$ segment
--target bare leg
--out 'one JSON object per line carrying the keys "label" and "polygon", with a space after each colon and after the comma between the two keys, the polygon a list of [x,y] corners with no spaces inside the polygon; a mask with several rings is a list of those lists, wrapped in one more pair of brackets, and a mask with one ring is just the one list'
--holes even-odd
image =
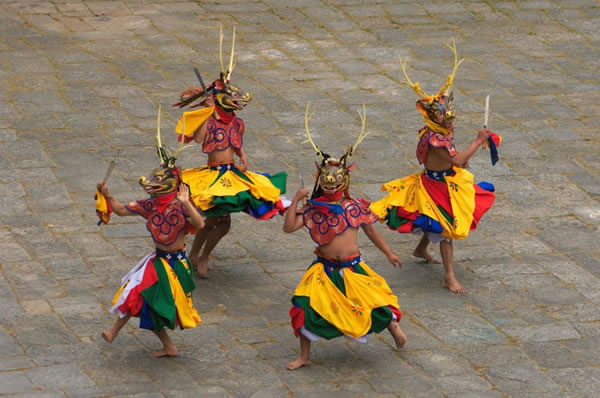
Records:
{"label": "bare leg", "polygon": [[197,268],[198,262],[197,260],[199,256],[201,249],[205,242],[207,237],[210,230],[214,228],[214,223],[210,224],[212,219],[207,219],[205,227],[197,232],[194,239],[189,255],[190,260],[193,268]]}
{"label": "bare leg", "polygon": [[113,343],[112,342],[117,336],[119,332],[126,323],[127,323],[131,316],[132,315],[128,314],[126,316],[122,318],[118,318],[113,325],[111,329],[102,332],[101,334],[105,341],[109,343]]}
{"label": "bare leg", "polygon": [[468,290],[462,286],[457,280],[454,274],[453,265],[453,245],[452,241],[442,240],[440,243],[440,250],[443,262],[445,273],[445,279],[444,284],[451,292],[456,293],[464,293]]}
{"label": "bare leg", "polygon": [[387,327],[388,330],[391,334],[396,344],[396,347],[399,351],[405,345],[407,340],[406,336],[400,327],[398,322],[392,320]]}
{"label": "bare leg", "polygon": [[305,335],[300,334],[300,339],[301,353],[299,358],[287,364],[287,370],[295,370],[303,366],[307,366],[311,364],[310,357],[310,345],[311,343],[309,339],[304,336]]}
{"label": "bare leg", "polygon": [[163,349],[158,351],[152,351],[151,356],[156,358],[160,357],[169,356],[177,356],[178,352],[175,346],[168,335],[166,329],[164,328],[157,332],[153,331],[158,337],[163,345]]}
{"label": "bare leg", "polygon": [[430,243],[430,241],[427,235],[427,232],[424,232],[418,244],[413,253],[413,256],[425,259],[427,263],[438,264],[441,262],[434,258],[428,253],[427,249]]}
{"label": "bare leg", "polygon": [[231,217],[229,216],[215,218],[216,222],[213,228],[207,231],[207,236],[201,256],[198,258],[197,269],[198,273],[201,278],[208,278],[208,272],[210,267],[208,262],[210,254],[222,238],[229,232],[231,225]]}

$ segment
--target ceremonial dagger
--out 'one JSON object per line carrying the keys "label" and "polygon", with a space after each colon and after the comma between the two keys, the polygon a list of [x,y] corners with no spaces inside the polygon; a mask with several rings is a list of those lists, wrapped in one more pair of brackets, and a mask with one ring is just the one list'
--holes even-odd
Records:
{"label": "ceremonial dagger", "polygon": [[[300,166],[298,163],[297,168],[298,168],[299,184],[301,189],[305,188]],[[304,207],[307,206],[307,198],[305,197],[303,197],[303,205]]]}
{"label": "ceremonial dagger", "polygon": [[484,118],[484,122],[483,127],[486,128],[487,128],[489,119],[489,103],[490,95],[487,95],[485,99],[485,105]]}
{"label": "ceremonial dagger", "polygon": [[[498,162],[499,158],[497,149],[497,145],[499,145],[500,141],[500,137],[493,132],[489,132],[490,136],[488,138],[488,145],[490,150],[491,162],[493,166]],[[489,117],[489,103],[490,95],[487,95],[485,99],[484,122],[483,127],[486,128],[488,127]],[[494,140],[494,136],[497,141],[497,144]]]}
{"label": "ceremonial dagger", "polygon": [[206,90],[206,88],[202,78],[198,69],[196,68],[194,68],[194,72],[196,75],[200,83],[202,88],[205,95],[207,95]]}

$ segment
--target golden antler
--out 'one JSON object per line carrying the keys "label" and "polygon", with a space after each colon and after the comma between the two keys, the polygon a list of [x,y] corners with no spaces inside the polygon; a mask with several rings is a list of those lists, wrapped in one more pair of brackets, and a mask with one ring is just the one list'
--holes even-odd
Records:
{"label": "golden antler", "polygon": [[234,24],[232,38],[232,43],[230,59],[228,68],[226,72],[226,81],[229,81],[234,67],[234,62],[233,64],[234,59],[235,43],[235,26]]}
{"label": "golden antler", "polygon": [[428,96],[420,87],[419,83],[418,82],[414,83],[410,80],[406,71],[406,68],[407,60],[400,60],[401,67],[406,80],[404,83],[408,85],[413,89],[416,94],[423,98]]}
{"label": "golden antler", "polygon": [[308,102],[307,105],[305,115],[305,128],[306,134],[308,139],[302,143],[309,142],[310,142],[313,148],[317,153],[321,160],[325,159],[324,158],[323,154],[319,148],[314,142],[310,133],[308,125],[311,115],[309,117],[309,109],[310,105]]}
{"label": "golden antler", "polygon": [[162,145],[160,126],[161,120],[161,108],[160,103],[158,107],[157,124],[157,133],[156,137],[157,147],[157,153],[158,153],[161,164],[167,162],[167,155]]}
{"label": "golden antler", "polygon": [[363,114],[360,113],[360,111],[357,111],[360,117],[362,124],[361,131],[359,136],[356,142],[352,148],[352,150],[351,155],[365,138],[370,134],[368,133],[365,134],[366,120],[366,108],[364,103],[363,106]]}
{"label": "golden antler", "polygon": [[[187,145],[187,147],[184,142],[185,141],[183,135],[179,137],[182,139],[179,141],[177,149],[174,156],[174,160],[178,158],[181,151],[183,151],[183,150],[191,147],[191,145]],[[183,131],[185,131],[185,118],[181,118],[183,119],[182,124]]]}
{"label": "golden antler", "polygon": [[457,70],[460,65],[464,60],[464,58],[458,60],[458,55],[454,38],[452,38],[452,45],[447,44],[446,46],[453,52],[454,56],[454,63],[452,72],[447,78],[446,82],[440,89],[437,94],[437,96],[443,95],[447,95],[448,92],[453,83],[453,79]]}
{"label": "golden antler", "polygon": [[223,64],[222,54],[223,34],[223,27],[221,23],[220,27],[219,42],[219,58],[220,70],[221,76],[224,76],[225,72]]}

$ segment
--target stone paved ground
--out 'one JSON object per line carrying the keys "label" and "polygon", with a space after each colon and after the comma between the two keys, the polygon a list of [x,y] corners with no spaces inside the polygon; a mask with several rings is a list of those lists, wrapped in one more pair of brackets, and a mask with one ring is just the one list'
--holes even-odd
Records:
{"label": "stone paved ground", "polygon": [[[118,396],[171,397],[597,397],[600,390],[600,253],[598,237],[600,218],[599,102],[600,4],[597,0],[469,1],[419,2],[404,0],[360,0],[158,1],[2,0],[0,8],[0,396],[44,398]],[[415,96],[402,82],[399,58],[408,58],[411,77],[430,91],[437,90],[451,67],[451,54],[443,45],[454,35],[461,54],[468,58],[457,75],[455,92],[459,148],[464,148],[482,122],[484,96],[491,93],[491,128],[502,134],[501,162],[493,168],[486,153],[479,153],[470,163],[477,177],[495,183],[498,199],[475,233],[455,246],[458,274],[471,293],[458,297],[441,288],[442,267],[422,264],[409,255],[417,238],[381,231],[406,264],[399,272],[362,239],[364,257],[389,281],[405,312],[402,324],[410,340],[402,352],[392,351],[390,335],[372,336],[367,347],[341,339],[314,345],[315,366],[291,373],[283,366],[299,353],[286,316],[291,292],[312,258],[312,245],[305,232],[282,236],[280,218],[260,223],[235,214],[233,231],[218,248],[210,281],[199,281],[194,300],[205,322],[198,329],[173,334],[182,354],[178,359],[152,360],[147,355],[158,343],[150,333],[128,326],[113,345],[104,344],[98,332],[113,321],[107,310],[122,275],[151,248],[142,220],[114,218],[110,225],[97,228],[92,199],[95,184],[113,158],[118,165],[108,184],[123,202],[144,196],[136,181],[157,164],[152,147],[157,105],[163,105],[165,138],[174,144],[172,129],[179,112],[168,108],[182,89],[196,84],[191,66],[197,66],[208,81],[217,77],[218,23],[224,23],[227,43],[233,23],[238,28],[236,83],[256,96],[243,115],[247,127],[246,149],[252,170],[289,172],[289,197],[297,188],[297,169],[309,176],[314,155],[303,141],[303,110],[309,100],[317,112],[311,129],[326,151],[337,151],[355,139],[360,127],[355,110],[366,103],[370,136],[358,150],[353,192],[377,199],[381,183],[419,169],[414,157],[416,131],[422,123],[414,107]],[[182,155],[182,166],[200,166],[206,159],[197,146]]]}

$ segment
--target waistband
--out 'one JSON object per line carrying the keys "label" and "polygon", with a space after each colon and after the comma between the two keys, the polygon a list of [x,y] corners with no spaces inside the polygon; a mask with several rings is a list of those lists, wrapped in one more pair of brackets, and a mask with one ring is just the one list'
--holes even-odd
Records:
{"label": "waistband", "polygon": [[437,180],[441,180],[445,177],[448,176],[452,176],[456,174],[456,173],[453,168],[445,170],[440,171],[436,171],[425,169],[424,172],[427,177],[430,178]]}
{"label": "waistband", "polygon": [[223,171],[225,171],[232,170],[237,168],[234,162],[228,162],[224,163],[218,162],[208,162],[206,166],[212,170]]}
{"label": "waistband", "polygon": [[333,259],[328,259],[318,256],[316,261],[321,263],[326,266],[338,269],[343,268],[355,266],[361,262],[361,258],[360,254],[356,254],[356,255],[339,260]]}
{"label": "waistband", "polygon": [[156,255],[167,260],[172,260],[177,259],[181,260],[186,258],[186,252],[185,248],[184,248],[180,250],[171,251],[167,251],[157,248],[156,249]]}

